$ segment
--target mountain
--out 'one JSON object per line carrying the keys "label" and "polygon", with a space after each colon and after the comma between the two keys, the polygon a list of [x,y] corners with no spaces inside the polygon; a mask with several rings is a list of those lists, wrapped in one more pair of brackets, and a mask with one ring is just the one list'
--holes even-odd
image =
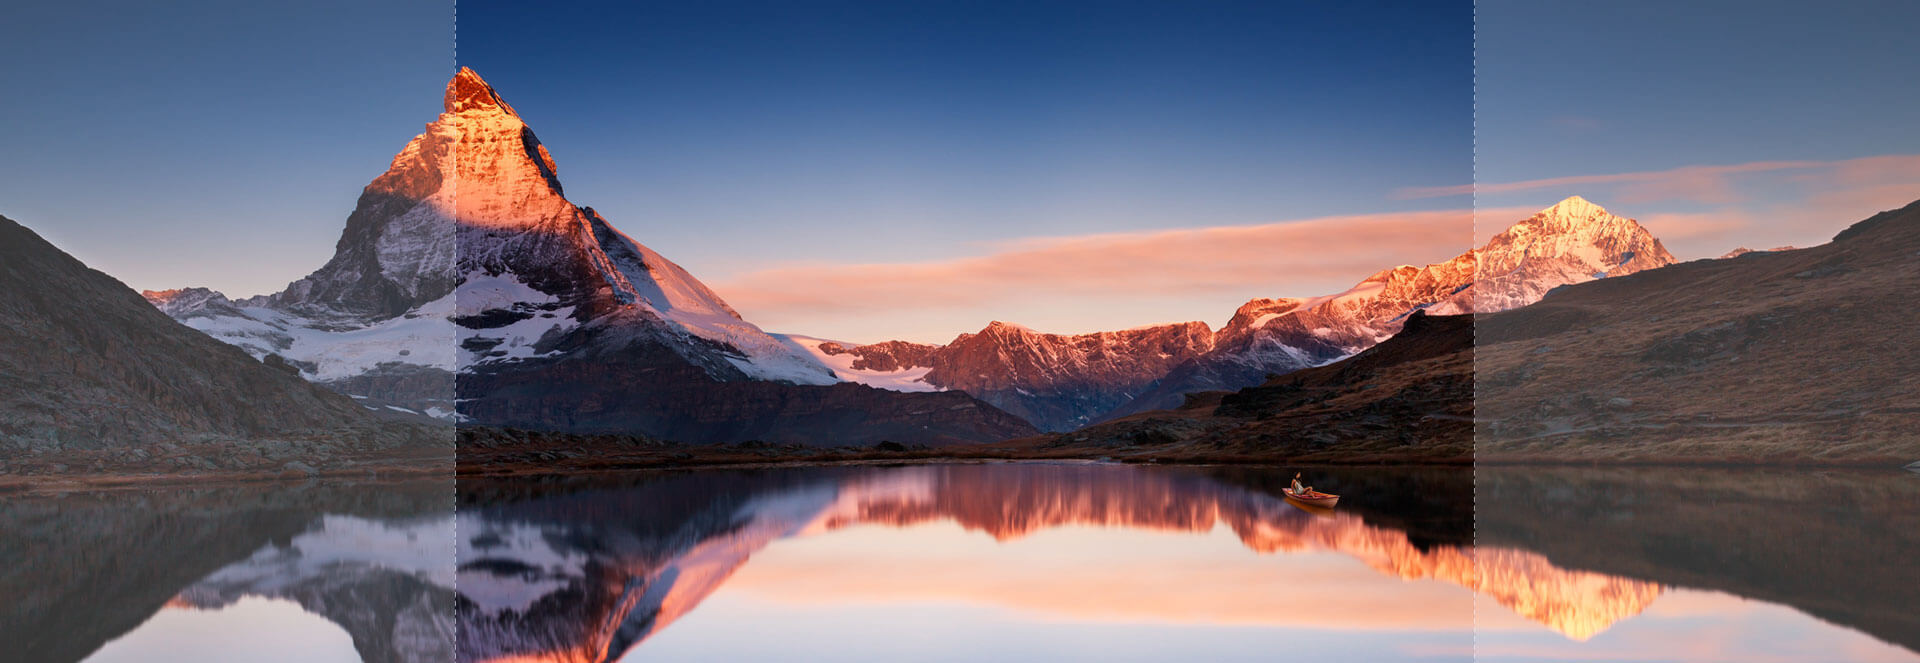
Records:
{"label": "mountain", "polygon": [[1482,246],[1446,262],[1419,267],[1403,265],[1374,274],[1343,294],[1307,299],[1256,299],[1242,306],[1216,336],[1213,350],[1173,368],[1146,393],[1099,419],[1108,420],[1146,411],[1177,407],[1185,394],[1210,390],[1235,389],[1260,383],[1267,376],[1323,364],[1358,352],[1395,334],[1406,317],[1417,309],[1440,315],[1508,310],[1535,302],[1557,287],[1598,279],[1616,277],[1673,264],[1674,258],[1651,233],[1631,219],[1619,217],[1575,195],[1505,229]]}
{"label": "mountain", "polygon": [[861,346],[795,337],[840,375],[873,385],[896,389],[951,389],[965,392],[1020,417],[1047,431],[1071,430],[1090,423],[1091,415],[1121,406],[1178,363],[1194,358],[1213,348],[1214,334],[1204,322],[1191,322],[1077,335],[1043,334],[1019,325],[995,321],[977,334],[963,334],[942,347],[895,341]]}
{"label": "mountain", "polygon": [[1053,453],[1190,460],[1226,460],[1461,463],[1473,460],[1474,375],[1472,315],[1435,316],[1418,310],[1406,319],[1399,333],[1353,357],[1268,378],[1267,382],[1232,392],[1191,393],[1181,408],[1145,412],[1100,423],[1068,433],[1012,443]]}
{"label": "mountain", "polygon": [[1195,394],[1186,408],[1140,413],[1065,434],[1008,443],[1054,455],[1102,455],[1171,460],[1254,458],[1271,461],[1404,462],[1408,460],[1820,464],[1900,467],[1920,458],[1920,440],[1911,433],[1920,411],[1920,340],[1902,303],[1920,284],[1920,202],[1860,221],[1821,246],[1683,263],[1560,288],[1532,306],[1473,316],[1411,316],[1399,335],[1351,358],[1287,374],[1230,394]]}
{"label": "mountain", "polygon": [[365,408],[171,320],[122,283],[90,268],[12,220],[0,217],[0,354],[0,449],[0,466],[20,471],[59,471],[82,462],[95,470],[179,471],[241,470],[278,472],[285,465],[305,469],[348,462],[363,445],[404,446],[406,431],[387,431]]}
{"label": "mountain", "polygon": [[1197,321],[1073,336],[1040,333],[998,321],[977,334],[964,334],[943,346],[892,341],[859,346],[794,336],[844,379],[895,390],[961,390],[1022,417],[1046,431],[1066,431],[1143,412],[1179,407],[1187,393],[1236,389],[1260,383],[1266,376],[1321,365],[1355,354],[1395,334],[1409,314],[1422,310],[1443,314],[1502,310],[1530,304],[1561,285],[1628,274],[1673,263],[1674,259],[1654,236],[1636,223],[1574,195],[1504,230],[1482,247],[1445,262],[1419,267],[1403,265],[1375,273],[1343,293],[1315,298],[1254,299],[1241,306],[1218,332]]}
{"label": "mountain", "polygon": [[1481,458],[1669,459],[1906,464],[1920,458],[1920,439],[1912,434],[1920,409],[1920,340],[1905,302],[1920,286],[1920,201],[1853,224],[1825,244],[1803,249],[1748,253],[1733,259],[1692,261],[1625,277],[1567,287],[1532,306],[1483,317],[1476,327],[1476,450]]}
{"label": "mountain", "polygon": [[478,425],[590,433],[637,433],[690,442],[761,440],[847,443],[983,441],[1032,431],[1018,419],[960,393],[904,394],[844,383],[796,341],[761,331],[685,270],[615,228],[591,208],[576,206],[565,197],[552,156],[512,106],[471,69],[463,68],[447,83],[442,114],[395,156],[388,170],[367,185],[328,264],[278,294],[236,301],[200,289],[149,294],[154,303],[185,323],[262,356],[279,355],[311,379],[348,393]]}

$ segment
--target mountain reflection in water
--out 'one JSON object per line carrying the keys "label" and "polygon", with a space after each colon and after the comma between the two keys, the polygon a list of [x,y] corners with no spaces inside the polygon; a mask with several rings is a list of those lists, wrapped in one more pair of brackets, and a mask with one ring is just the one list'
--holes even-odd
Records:
{"label": "mountain reflection in water", "polygon": [[[221,652],[220,660],[235,660],[228,646],[244,641],[271,648],[258,634],[227,632],[220,627],[238,625],[294,631],[328,630],[351,639],[351,657],[372,663],[449,661],[453,658],[452,480],[401,483],[268,483],[68,493],[50,496],[11,496],[0,502],[0,555],[11,563],[0,571],[0,590],[12,599],[0,612],[0,642],[7,642],[4,661],[63,662],[84,660],[199,661],[204,652]],[[304,647],[318,639],[286,640],[269,660],[320,660]],[[234,620],[164,619],[164,613],[210,617],[233,611]]]}
{"label": "mountain reflection in water", "polygon": [[[1584,640],[1645,609],[1664,591],[1658,584],[1560,567],[1525,549],[1468,546],[1469,510],[1436,516],[1416,528],[1454,543],[1426,541],[1408,531],[1370,522],[1365,514],[1372,496],[1358,492],[1334,512],[1313,513],[1245,483],[1277,482],[1278,472],[1238,470],[1223,478],[1202,471],[1088,464],[999,464],[662,474],[630,486],[556,485],[510,481],[469,489],[459,516],[461,660],[535,660],[592,661],[617,659],[685,617],[776,541],[833,535],[871,525],[903,529],[944,522],[1008,543],[1046,531],[1095,529],[1202,534],[1223,528],[1270,568],[1283,565],[1279,557],[1332,553],[1360,563],[1380,577],[1401,581],[1434,580],[1482,595],[1515,613],[1575,640]],[[1384,588],[1334,585],[1258,586],[1255,578],[1215,577],[1218,603],[1238,602],[1238,614],[1201,608],[1184,615],[1166,607],[1189,603],[1196,584],[1156,585],[1162,592],[1128,591],[1125,577],[1101,577],[1102,555],[1075,561],[1029,592],[989,577],[960,577],[970,569],[928,549],[920,583],[1004,588],[971,596],[1044,612],[1341,629],[1395,628],[1395,617],[1420,616],[1406,628],[1472,631],[1471,596],[1400,582]],[[826,601],[834,591],[870,591],[885,560],[859,560],[859,547],[849,547],[836,582],[831,562],[799,574]],[[1417,488],[1433,491],[1413,499],[1471,504],[1469,476],[1461,470]],[[1169,565],[1145,573],[1179,579],[1193,569]],[[911,584],[915,559],[894,570]]]}
{"label": "mountain reflection in water", "polygon": [[1291,470],[1055,463],[673,471],[461,481],[456,511],[451,483],[292,483],[10,496],[0,504],[0,588],[12,599],[0,612],[5,661],[365,660],[370,661],[904,660],[1647,660],[1917,661],[1920,644],[1920,478],[1905,473],[1533,468],[1309,470],[1311,483],[1343,496],[1338,510],[1306,510],[1279,497]]}

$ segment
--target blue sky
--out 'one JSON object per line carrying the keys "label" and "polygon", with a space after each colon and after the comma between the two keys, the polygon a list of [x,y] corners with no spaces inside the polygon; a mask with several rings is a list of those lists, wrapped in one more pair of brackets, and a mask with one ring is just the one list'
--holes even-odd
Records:
{"label": "blue sky", "polygon": [[1500,182],[1580,174],[1637,171],[1704,163],[1733,163],[1781,159],[1840,159],[1913,150],[1920,145],[1920,122],[1913,121],[1920,88],[1912,83],[1920,48],[1913,44],[1912,27],[1920,21],[1920,6],[1910,2],[1859,0],[1833,3],[1739,0],[1564,2],[1481,0],[1478,4],[1478,176],[1484,181]]}
{"label": "blue sky", "polygon": [[[1920,22],[1920,3],[1864,0],[1833,3],[1730,0],[1567,2],[1480,0],[1477,9],[1477,175],[1481,207],[1536,206],[1556,195],[1579,193],[1623,215],[1639,218],[1683,258],[1710,257],[1743,244],[1754,248],[1821,243],[1849,223],[1920,197],[1920,122],[1913,121],[1920,90],[1912,81],[1920,53],[1910,29]],[[1560,183],[1485,194],[1494,185],[1580,176],[1641,173],[1616,183]],[[1483,232],[1504,221],[1482,218]]]}
{"label": "blue sky", "polygon": [[0,214],[23,223],[89,264],[142,289],[208,284],[240,295],[276,291],[328,259],[362,186],[384,169],[394,153],[437,112],[442,88],[453,66],[452,2],[350,0],[330,3],[169,2],[9,1],[0,10],[0,68],[0,127]]}
{"label": "blue sky", "polygon": [[[1421,3],[1413,11],[1380,4],[1095,2],[731,3],[719,8],[689,3],[581,3],[562,10],[522,3],[464,2],[460,12],[460,60],[489,80],[526,118],[555,156],[570,197],[687,267],[767,326],[866,341],[873,325],[924,340],[944,341],[998,317],[1056,331],[1084,331],[1168,320],[1223,320],[1239,302],[1280,289],[1342,289],[1366,271],[1295,284],[1281,274],[1208,292],[1143,300],[1107,297],[996,298],[991,305],[879,311],[769,309],[729,285],[748,274],[794,263],[886,263],[935,261],[992,253],[1004,242],[1036,237],[1261,224],[1326,216],[1432,208],[1435,202],[1394,199],[1396,188],[1470,182],[1470,14],[1466,3]],[[1442,260],[1470,241],[1462,231],[1458,242],[1429,251]]]}
{"label": "blue sky", "polygon": [[[1848,222],[1920,192],[1920,125],[1911,121],[1920,48],[1900,32],[1920,17],[1911,3],[1552,3],[1488,0],[1468,3],[798,2],[736,3],[459,3],[458,62],[476,68],[522,113],[557,159],[569,196],[691,270],[766,328],[862,341],[895,337],[940,342],[997,318],[1067,333],[1197,318],[1218,325],[1246,298],[1333,293],[1382,266],[1447,259],[1472,244],[1473,228],[1431,211],[1464,209],[1478,167],[1482,235],[1576,192],[1648,225],[1685,259],[1748,246],[1817,243]],[[198,1],[162,8],[130,3],[10,3],[0,14],[0,88],[10,91],[0,144],[0,210],[138,289],[205,284],[238,296],[275,291],[326,261],[359,191],[438,110],[441,88],[455,65],[452,2],[361,2],[315,6]],[[1370,245],[1341,230],[1398,224],[1408,229]]]}

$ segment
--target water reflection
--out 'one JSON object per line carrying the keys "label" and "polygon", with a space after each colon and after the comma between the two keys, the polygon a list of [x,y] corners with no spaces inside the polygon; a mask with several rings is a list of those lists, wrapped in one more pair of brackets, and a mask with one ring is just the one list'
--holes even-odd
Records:
{"label": "water reflection", "polygon": [[0,575],[0,590],[12,599],[0,611],[0,640],[8,643],[7,661],[125,660],[198,661],[214,651],[231,661],[241,650],[280,647],[271,660],[448,661],[453,653],[452,481],[447,482],[335,484],[291,483],[87,492],[47,496],[11,496],[0,505],[0,554],[11,563]]}
{"label": "water reflection", "polygon": [[[1258,626],[1398,641],[1400,657],[1470,658],[1474,595],[1576,647],[1647,610],[1671,589],[1660,581],[1563,566],[1534,546],[1471,544],[1471,476],[1463,472],[1336,471],[1317,483],[1352,496],[1332,513],[1311,513],[1279,498],[1282,472],[1188,470],[1081,464],[1015,464],[657,474],[633,483],[506,481],[468,487],[460,517],[461,660],[613,660],[628,656],[672,659],[673,650],[648,644],[700,608],[730,623],[701,627],[704,651],[768,627],[755,619],[791,620],[844,604],[909,606],[937,602],[996,606],[1047,619]],[[958,554],[969,538],[1024,552],[1010,563],[989,562],[990,549]],[[1190,538],[1217,532],[1232,538],[1241,554],[1223,556]],[[881,638],[859,621],[842,625],[844,643]],[[1182,542],[1155,541],[1154,533],[1185,534]],[[1357,563],[1368,578],[1341,572]],[[714,598],[730,590],[743,600]]]}
{"label": "water reflection", "polygon": [[1650,660],[1915,661],[1920,643],[1920,478],[1904,473],[1502,468],[1314,470],[1313,484],[1344,496],[1336,510],[1305,510],[1279,496],[1291,470],[1024,463],[1015,464],[752,469],[462,481],[457,513],[451,484],[291,484],[12,496],[0,503],[0,587],[11,599],[0,611],[7,661],[365,660],[370,661],[857,660]]}
{"label": "water reflection", "polygon": [[[1482,627],[1478,641],[1484,661],[1499,652],[1520,652],[1519,661],[1601,656],[1616,660],[1920,660],[1920,543],[1920,478],[1900,471],[1796,471],[1780,469],[1704,469],[1483,467],[1476,471],[1476,529],[1479,545],[1535,550],[1560,564],[1690,589],[1672,599],[1657,620],[1639,619],[1606,642],[1582,649],[1534,637],[1523,630]],[[1750,651],[1749,657],[1729,656],[1721,650]]]}

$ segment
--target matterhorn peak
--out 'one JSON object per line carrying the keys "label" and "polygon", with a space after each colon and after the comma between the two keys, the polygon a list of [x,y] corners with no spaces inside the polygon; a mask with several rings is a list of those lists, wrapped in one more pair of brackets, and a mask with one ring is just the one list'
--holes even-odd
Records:
{"label": "matterhorn peak", "polygon": [[444,110],[448,113],[457,113],[473,111],[495,111],[517,116],[516,112],[495,91],[488,83],[469,67],[462,66],[448,82],[444,98]]}

